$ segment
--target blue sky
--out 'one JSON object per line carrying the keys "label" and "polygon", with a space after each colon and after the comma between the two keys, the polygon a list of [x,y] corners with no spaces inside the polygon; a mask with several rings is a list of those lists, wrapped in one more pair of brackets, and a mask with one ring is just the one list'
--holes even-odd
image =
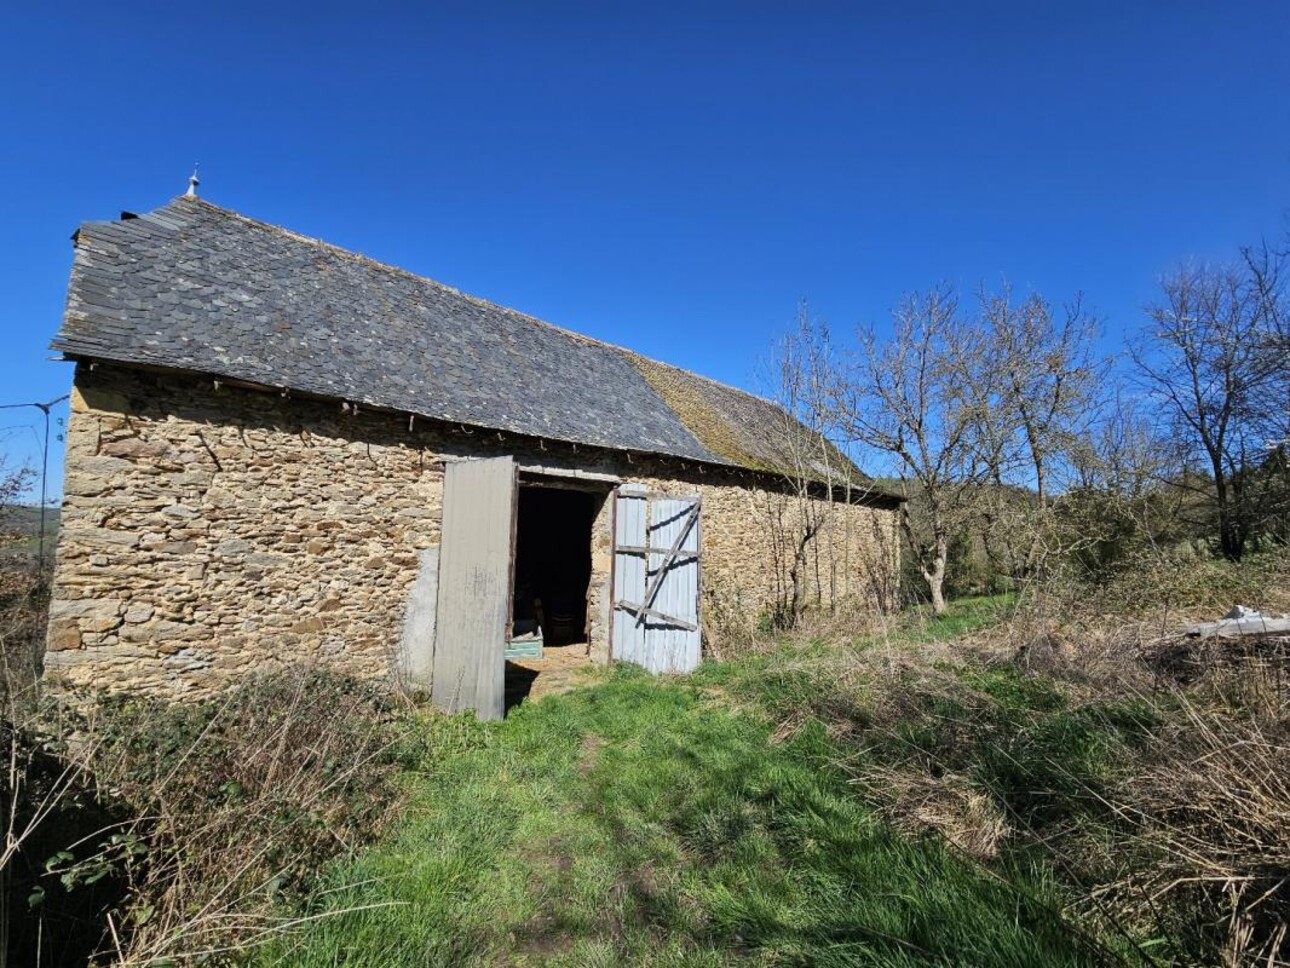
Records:
{"label": "blue sky", "polygon": [[[1080,290],[1106,321],[1108,348],[1134,326],[1159,274],[1182,257],[1217,258],[1282,229],[1290,195],[1290,5],[1283,3],[746,3],[5,4],[0,21],[0,179],[5,205],[0,251],[0,403],[52,399],[68,390],[71,367],[48,360],[64,297],[77,222],[147,209],[182,191],[194,160],[202,163],[202,194],[215,203],[321,238],[718,379],[756,389],[756,363],[803,299],[838,332],[884,317],[900,292],[948,279],[969,289],[1004,279],[1061,300]],[[0,411],[0,447],[13,462],[36,456],[38,411]]]}

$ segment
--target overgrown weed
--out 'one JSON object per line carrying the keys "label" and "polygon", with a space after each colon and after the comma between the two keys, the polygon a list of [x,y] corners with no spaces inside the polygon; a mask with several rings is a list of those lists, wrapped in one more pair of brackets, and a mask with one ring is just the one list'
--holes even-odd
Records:
{"label": "overgrown weed", "polygon": [[[214,699],[173,704],[139,697],[95,696],[43,707],[35,717],[7,727],[13,783],[6,782],[12,847],[5,857],[11,909],[22,926],[11,937],[10,950],[26,964],[74,964],[87,958],[116,965],[225,960],[292,924],[291,907],[315,891],[327,862],[377,838],[403,798],[402,772],[410,762],[421,768],[432,758],[426,733],[410,730],[407,716],[387,694],[369,685],[316,669],[293,669],[250,679]],[[446,746],[464,746],[460,724],[444,727]]]}
{"label": "overgrown weed", "polygon": [[1119,939],[1125,956],[1148,963],[1271,965],[1288,963],[1287,906],[1290,901],[1290,649],[1283,638],[1241,642],[1189,640],[1181,634],[1184,622],[1213,618],[1237,602],[1275,609],[1286,604],[1290,570],[1285,556],[1258,558],[1246,565],[1176,562],[1127,575],[1082,603],[1062,584],[1036,590],[993,610],[1005,620],[975,623],[979,601],[941,621],[921,622],[830,647],[781,639],[771,660],[734,664],[717,674],[736,699],[752,699],[777,719],[781,736],[817,723],[838,743],[837,757],[860,793],[896,827],[913,836],[933,836],[1003,876],[1039,865],[1051,872],[1074,918],[1102,939]]}

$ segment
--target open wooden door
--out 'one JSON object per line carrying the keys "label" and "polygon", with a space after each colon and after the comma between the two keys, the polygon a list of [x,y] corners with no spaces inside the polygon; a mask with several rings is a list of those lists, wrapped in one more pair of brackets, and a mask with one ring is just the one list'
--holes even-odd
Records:
{"label": "open wooden door", "polygon": [[649,493],[640,485],[623,485],[616,493],[613,600],[612,651],[614,658],[638,664],[655,673],[685,673],[699,666],[701,655],[699,604],[701,497],[672,497]]}
{"label": "open wooden door", "polygon": [[449,713],[473,708],[481,719],[500,719],[504,714],[504,650],[511,609],[512,554],[516,493],[516,468],[511,457],[449,463],[445,469],[435,637],[431,693],[433,705]]}

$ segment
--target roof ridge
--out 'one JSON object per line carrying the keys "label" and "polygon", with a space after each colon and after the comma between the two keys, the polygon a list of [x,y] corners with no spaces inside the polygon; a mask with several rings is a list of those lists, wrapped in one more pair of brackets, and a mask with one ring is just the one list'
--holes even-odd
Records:
{"label": "roof ridge", "polygon": [[202,206],[224,216],[233,218],[255,228],[281,235],[296,241],[318,247],[345,258],[422,283],[427,283],[447,292],[481,306],[494,310],[499,310],[525,322],[554,330],[586,344],[604,347],[629,356],[634,356],[653,364],[666,367],[767,404],[778,406],[774,401],[750,391],[668,362],[656,359],[624,346],[584,334],[523,311],[478,296],[432,278],[315,237],[302,234],[291,229],[245,215],[232,209],[217,205],[202,197],[179,195],[160,208],[167,208],[177,203]]}

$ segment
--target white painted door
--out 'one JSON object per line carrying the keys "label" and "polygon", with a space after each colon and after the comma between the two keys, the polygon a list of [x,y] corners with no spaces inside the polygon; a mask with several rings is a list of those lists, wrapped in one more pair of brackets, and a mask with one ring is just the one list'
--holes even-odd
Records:
{"label": "white painted door", "polygon": [[500,719],[504,714],[504,652],[511,607],[511,568],[516,496],[516,469],[511,457],[449,463],[445,470],[436,621],[431,693],[433,704],[450,714],[472,708],[481,719]]}
{"label": "white painted door", "polygon": [[652,493],[638,485],[623,485],[616,493],[612,645],[613,658],[638,664],[655,673],[685,673],[697,668],[701,657],[701,635],[699,618],[701,497],[673,497]]}

